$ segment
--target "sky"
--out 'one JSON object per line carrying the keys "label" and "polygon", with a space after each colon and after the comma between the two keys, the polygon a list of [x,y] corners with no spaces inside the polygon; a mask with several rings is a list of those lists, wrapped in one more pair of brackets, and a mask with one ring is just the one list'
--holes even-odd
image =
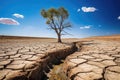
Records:
{"label": "sky", "polygon": [[46,23],[46,19],[45,19],[41,16],[40,11],[43,9],[47,10],[50,8],[55,8],[64,7],[69,13],[69,17],[67,21],[68,21],[72,24],[72,28],[66,31],[70,33],[72,35],[65,35],[62,37],[67,38],[80,38],[93,36],[110,35],[120,34],[120,0],[0,0],[0,35],[4,35],[21,36],[43,37],[52,37],[56,38],[57,37],[55,32],[51,30],[48,29],[48,25]]}

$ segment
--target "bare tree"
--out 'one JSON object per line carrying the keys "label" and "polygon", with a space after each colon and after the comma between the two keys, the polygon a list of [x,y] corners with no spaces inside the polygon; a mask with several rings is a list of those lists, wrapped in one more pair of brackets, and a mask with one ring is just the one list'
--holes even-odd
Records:
{"label": "bare tree", "polygon": [[68,33],[64,30],[67,28],[70,28],[71,26],[72,25],[68,22],[66,22],[66,18],[67,19],[69,15],[67,10],[62,7],[61,7],[57,9],[53,8],[51,8],[47,10],[44,10],[44,8],[41,12],[41,14],[46,20],[46,24],[48,24],[50,29],[54,30],[56,33],[58,37],[58,42],[60,42],[61,44],[62,40],[61,42],[61,37],[64,33]]}

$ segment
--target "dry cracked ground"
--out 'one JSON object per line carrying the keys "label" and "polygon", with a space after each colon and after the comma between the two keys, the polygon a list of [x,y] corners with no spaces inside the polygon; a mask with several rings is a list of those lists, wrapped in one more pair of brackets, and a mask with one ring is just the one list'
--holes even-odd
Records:
{"label": "dry cracked ground", "polygon": [[[11,41],[13,40],[8,41],[10,40],[6,41],[1,41],[0,44],[0,80],[8,80],[12,78],[13,77],[23,75],[27,75],[26,71],[27,72],[31,72],[29,71],[36,67],[38,62],[38,66],[40,62],[40,61],[43,56],[47,55],[47,53],[51,51],[55,51],[59,49],[63,49],[69,47],[68,45],[57,43],[44,42],[38,41],[36,41],[32,40],[34,41],[22,40],[24,41],[16,40]],[[21,79],[19,80],[23,80],[25,79]]]}
{"label": "dry cracked ground", "polygon": [[80,50],[67,57],[65,62],[64,63],[64,68],[63,66],[64,71],[70,80],[120,80],[120,41],[107,41],[99,40],[96,40],[92,41],[84,41],[82,42],[82,46]]}
{"label": "dry cracked ground", "polygon": [[[80,47],[80,49],[74,53],[70,55],[66,58],[64,63],[63,64],[63,68],[62,66],[64,72],[68,78],[67,80],[120,80],[120,41],[113,41],[95,40],[91,40],[93,41],[87,40],[89,41],[83,41],[79,44],[77,44],[77,47]],[[49,42],[43,42],[36,40],[31,41],[29,40],[10,40],[6,41],[2,40],[1,42],[0,40],[0,80],[8,80],[12,78],[13,77],[23,75],[27,75],[29,71],[29,74],[32,74],[31,71],[37,67],[35,66],[39,66],[44,56],[48,55],[49,52],[55,51],[66,48],[70,47],[70,45],[57,43]],[[32,80],[38,80],[36,79],[29,79]],[[35,73],[38,69],[34,71]],[[37,74],[32,73],[35,75]],[[18,79],[21,80],[23,79]],[[29,77],[29,75],[27,76]]]}

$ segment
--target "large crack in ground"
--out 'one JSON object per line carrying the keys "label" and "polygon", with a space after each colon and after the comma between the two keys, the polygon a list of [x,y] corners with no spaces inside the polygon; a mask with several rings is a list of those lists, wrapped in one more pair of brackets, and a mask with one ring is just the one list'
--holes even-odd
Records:
{"label": "large crack in ground", "polygon": [[76,50],[77,49],[75,45],[70,43],[56,43],[42,42],[38,40],[32,40],[18,41],[20,40],[12,41],[10,39],[10,42],[1,42],[0,45],[0,80],[44,80],[46,75],[44,74],[49,72],[52,67],[53,69],[53,65],[57,65],[60,64],[62,59],[63,59],[70,54],[74,53]]}
{"label": "large crack in ground", "polygon": [[[68,78],[62,69],[64,63],[64,60],[65,60],[67,56],[79,50],[80,47],[76,47],[76,42],[73,43],[72,44],[74,48],[73,48],[73,50],[71,50],[72,51],[72,53],[69,53],[69,54],[67,53],[68,55],[65,56],[63,56],[60,59],[59,56],[56,56],[56,58],[52,60],[50,65],[49,64],[47,68],[49,68],[46,71],[44,71],[44,75],[43,75],[42,80],[69,80],[67,79]],[[81,46],[80,44],[79,46]],[[66,54],[66,53],[65,54]]]}

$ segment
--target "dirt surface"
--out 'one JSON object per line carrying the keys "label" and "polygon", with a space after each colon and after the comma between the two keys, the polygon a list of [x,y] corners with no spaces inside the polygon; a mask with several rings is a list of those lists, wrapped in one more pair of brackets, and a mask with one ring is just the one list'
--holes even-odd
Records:
{"label": "dirt surface", "polygon": [[[71,80],[120,80],[120,36],[105,36],[103,37],[96,37],[81,39],[75,39],[77,38],[72,39],[68,38],[69,39],[63,39],[63,41],[68,43],[81,41],[80,42],[80,43],[76,45],[79,49],[74,53],[67,57],[65,61],[62,65],[62,67],[58,65],[57,64],[50,74],[55,73],[59,75],[59,72],[62,73],[60,76],[56,76],[60,78],[58,79],[63,79],[60,77],[64,77],[64,79]],[[37,80],[41,78],[38,78],[42,75],[41,72],[43,72],[43,69],[50,64],[53,64],[49,62],[52,61],[56,61],[57,56],[64,56],[69,52],[73,52],[69,50],[71,50],[75,48],[71,48],[71,45],[65,44],[56,43],[56,41],[58,40],[49,38],[50,39],[41,38],[43,39],[39,39],[33,38],[35,39],[29,38],[30,39],[22,38],[23,39],[19,38],[13,39],[14,38],[8,39],[9,38],[5,39],[1,38],[0,41],[0,80],[13,80],[17,75],[17,79],[14,80]],[[55,76],[53,75],[49,75],[52,77],[50,77],[51,79]],[[55,53],[51,55],[49,53]],[[63,72],[60,71],[62,70]],[[27,79],[26,77],[27,75]]]}
{"label": "dirt surface", "polygon": [[86,38],[81,39],[83,40],[99,40],[112,41],[120,41],[120,35],[111,35],[109,36],[97,36]]}
{"label": "dirt surface", "polygon": [[[44,60],[43,58],[47,55],[49,55],[49,52],[53,52],[59,50],[65,49],[70,47],[70,45],[58,43],[53,42],[48,40],[48,42],[43,41],[45,42],[43,42],[38,40],[22,40],[18,39],[20,40],[12,39],[13,40],[6,39],[8,40],[1,40],[0,43],[0,80],[8,80],[14,78],[14,77],[23,75],[25,76],[26,74],[28,78],[31,73],[30,72],[34,69],[35,71],[35,68],[39,66],[39,68],[41,64],[40,63]],[[38,75],[40,75],[39,73]],[[20,80],[22,80],[21,78]]]}
{"label": "dirt surface", "polygon": [[48,79],[46,80],[67,80],[67,76],[65,74],[62,69],[63,65],[63,63],[62,63],[58,65],[53,65],[53,69],[51,69],[49,73],[47,75]]}
{"label": "dirt surface", "polygon": [[64,63],[64,67],[63,68],[66,75],[68,76],[69,80],[120,80],[120,41],[113,41],[97,40],[94,40],[90,41],[84,41],[82,42],[82,46],[80,50],[67,57]]}

